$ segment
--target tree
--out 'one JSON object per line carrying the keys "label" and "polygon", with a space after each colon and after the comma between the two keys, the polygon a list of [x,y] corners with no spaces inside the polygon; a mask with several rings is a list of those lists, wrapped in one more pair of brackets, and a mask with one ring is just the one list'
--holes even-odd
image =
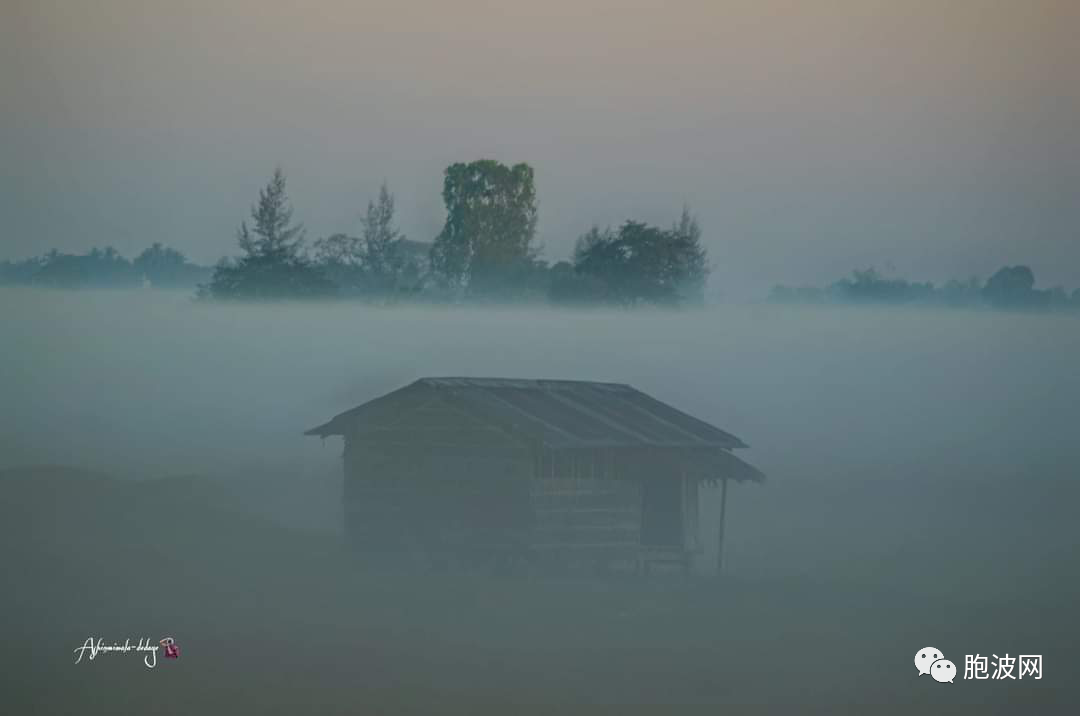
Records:
{"label": "tree", "polygon": [[680,300],[687,302],[701,303],[704,299],[704,288],[710,272],[706,250],[701,243],[701,230],[696,218],[691,212],[688,205],[684,205],[679,221],[673,226],[674,242],[671,252],[676,264],[673,268],[674,274],[678,276],[677,287]]}
{"label": "tree", "polygon": [[123,287],[136,285],[137,278],[132,269],[132,264],[111,246],[103,249],[94,247],[85,255],[64,254],[56,251],[49,251],[40,270],[34,277],[34,281],[41,284],[67,288],[88,287]]}
{"label": "tree", "polygon": [[553,303],[586,305],[600,301],[608,300],[607,286],[603,280],[595,276],[579,273],[571,262],[561,261],[552,266],[548,273],[548,297]]}
{"label": "tree", "polygon": [[150,281],[152,285],[174,286],[184,284],[190,286],[195,284],[194,278],[203,270],[189,263],[184,254],[177,250],[156,242],[140,253],[132,262],[135,272],[140,278],[144,278]]}
{"label": "tree", "polygon": [[1035,279],[1033,271],[1027,266],[1020,265],[1011,267],[1003,267],[987,280],[983,292],[988,301],[996,307],[1021,307],[1030,306],[1037,303],[1038,294],[1034,290]]}
{"label": "tree", "polygon": [[464,289],[472,295],[491,295],[512,289],[512,276],[535,258],[536,250],[532,243],[536,233],[537,211],[533,169],[523,162],[510,167],[493,160],[480,160],[468,164],[456,163],[445,170],[443,196],[447,211],[446,222],[431,251],[431,267],[448,287]]}
{"label": "tree", "polygon": [[384,182],[380,188],[378,202],[369,201],[363,225],[364,264],[371,275],[378,283],[391,282],[401,267],[402,256],[398,246],[404,237],[394,224],[395,216],[395,199]]}
{"label": "tree", "polygon": [[282,170],[278,166],[266,187],[260,190],[258,203],[252,207],[253,230],[249,232],[246,222],[242,222],[238,235],[238,243],[248,258],[265,260],[275,263],[286,264],[302,260],[302,250],[305,232],[302,224],[292,224],[293,209],[289,203],[286,192],[286,179]]}
{"label": "tree", "polygon": [[332,266],[349,267],[359,269],[363,268],[364,260],[363,242],[360,238],[341,233],[337,233],[328,237],[316,240],[313,245],[314,261],[318,266]]}
{"label": "tree", "polygon": [[871,267],[864,270],[854,270],[851,277],[836,282],[829,287],[829,294],[841,301],[888,303],[904,303],[920,301],[927,302],[935,300],[935,289],[932,283],[910,282],[901,278],[885,278],[875,268]]}
{"label": "tree", "polygon": [[574,256],[575,273],[591,278],[591,285],[581,284],[576,289],[596,298],[629,305],[639,303],[676,304],[702,300],[704,284],[708,274],[707,255],[700,243],[700,229],[688,210],[684,210],[681,220],[668,231],[639,222],[627,221],[615,232],[593,228],[577,241]]}
{"label": "tree", "polygon": [[152,273],[177,268],[187,263],[187,259],[183,253],[175,249],[163,246],[160,242],[156,242],[144,250],[133,260],[133,264],[136,269],[144,273]]}
{"label": "tree", "polygon": [[313,243],[314,264],[323,274],[330,281],[342,292],[352,294],[362,291],[365,285],[364,255],[363,244],[360,238],[341,233],[337,233],[325,238],[318,239]]}
{"label": "tree", "polygon": [[974,276],[965,281],[954,279],[947,281],[942,287],[939,292],[941,300],[945,303],[952,306],[969,306],[978,305],[982,300],[983,285],[979,278]]}
{"label": "tree", "polygon": [[326,296],[335,292],[334,286],[317,267],[312,265],[304,250],[304,225],[292,222],[293,210],[287,198],[285,177],[281,168],[276,168],[270,181],[259,193],[258,202],[251,209],[252,229],[243,221],[237,235],[237,241],[244,255],[235,261],[224,260],[216,266],[210,284],[200,287],[200,296],[216,298],[243,298],[252,299]]}
{"label": "tree", "polygon": [[395,199],[385,183],[381,187],[377,201],[369,201],[362,222],[362,237],[355,237],[340,233],[314,242],[314,263],[341,288],[351,293],[376,295],[397,292],[405,284],[416,286],[419,268],[409,255],[404,235],[395,227]]}
{"label": "tree", "polygon": [[[8,260],[0,261],[0,283],[7,284],[23,284],[32,283],[35,277],[48,262],[47,256],[35,257],[27,259],[14,261]],[[53,249],[50,255],[55,256],[56,253]]]}

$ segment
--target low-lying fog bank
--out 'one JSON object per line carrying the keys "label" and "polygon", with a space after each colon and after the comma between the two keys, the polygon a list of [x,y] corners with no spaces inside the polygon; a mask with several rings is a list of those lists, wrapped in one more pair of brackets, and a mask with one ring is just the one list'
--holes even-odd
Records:
{"label": "low-lying fog bank", "polygon": [[[1080,406],[1080,321],[1074,317],[967,311],[738,306],[684,312],[566,311],[513,308],[379,308],[347,304],[211,305],[170,293],[62,292],[0,289],[0,396],[0,468],[61,464],[79,469],[11,470],[0,477],[5,559],[14,577],[6,594],[4,630],[20,643],[5,652],[6,669],[26,687],[19,702],[49,710],[95,709],[86,700],[116,697],[129,707],[149,698],[166,710],[356,710],[514,703],[633,703],[892,704],[899,712],[977,702],[990,709],[1054,704],[1066,698],[1078,628],[1072,607],[1080,593],[1075,562],[1080,443],[1074,436]],[[480,576],[372,578],[354,571],[340,544],[340,442],[302,437],[301,432],[344,410],[426,374],[566,378],[625,382],[734,433],[753,446],[742,454],[769,476],[763,485],[737,485],[730,493],[725,580],[499,580]],[[913,676],[912,654],[931,643],[963,667],[963,653],[1043,653],[1047,676],[1033,686],[969,681],[933,690]],[[175,629],[184,657],[148,678],[114,656],[74,667],[69,656],[89,634],[158,638]],[[718,494],[703,490],[704,572],[712,565]],[[52,685],[62,669],[67,687]]]}

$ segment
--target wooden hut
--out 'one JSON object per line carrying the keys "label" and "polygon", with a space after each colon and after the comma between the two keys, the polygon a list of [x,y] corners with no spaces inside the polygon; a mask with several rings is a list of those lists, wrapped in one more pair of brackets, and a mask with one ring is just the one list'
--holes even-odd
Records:
{"label": "wooden hut", "polygon": [[344,503],[346,536],[362,553],[400,558],[409,554],[433,561],[485,558],[605,565],[623,561],[643,568],[658,560],[686,565],[702,547],[698,532],[698,492],[702,481],[722,485],[725,503],[727,481],[762,481],[763,474],[731,453],[746,446],[739,438],[663,403],[627,385],[579,381],[478,378],[425,378],[343,413],[305,434],[344,437]]}

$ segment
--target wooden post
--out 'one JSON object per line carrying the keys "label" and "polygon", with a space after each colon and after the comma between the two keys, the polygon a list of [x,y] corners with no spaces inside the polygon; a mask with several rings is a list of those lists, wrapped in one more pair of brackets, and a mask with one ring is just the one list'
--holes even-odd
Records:
{"label": "wooden post", "polygon": [[727,493],[727,487],[728,479],[725,477],[721,479],[721,499],[719,525],[717,548],[717,575],[722,575],[723,559],[723,547]]}

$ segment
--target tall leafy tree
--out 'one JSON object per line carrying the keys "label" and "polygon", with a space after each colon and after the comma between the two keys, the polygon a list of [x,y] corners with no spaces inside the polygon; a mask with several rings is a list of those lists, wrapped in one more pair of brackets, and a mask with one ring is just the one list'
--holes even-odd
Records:
{"label": "tall leafy tree", "polygon": [[347,294],[360,292],[366,287],[363,244],[362,239],[342,233],[337,233],[328,237],[318,239],[313,243],[314,265],[341,291]]}
{"label": "tall leafy tree", "polygon": [[184,254],[178,250],[156,242],[140,253],[131,263],[137,277],[143,280],[149,280],[153,286],[166,287],[189,287],[194,285],[208,273],[204,268],[190,263]]}
{"label": "tall leafy tree", "polygon": [[160,242],[156,242],[144,250],[132,261],[136,270],[146,273],[150,273],[173,269],[187,263],[187,259],[183,253],[173,248],[164,246]]}
{"label": "tall leafy tree", "polygon": [[999,307],[1017,307],[1029,305],[1036,303],[1037,293],[1034,289],[1035,277],[1031,268],[1024,265],[1003,267],[989,278],[983,290],[983,294],[992,305]]}
{"label": "tall leafy tree", "polygon": [[706,253],[700,242],[700,230],[688,209],[670,231],[638,222],[627,221],[617,231],[592,229],[578,240],[574,255],[575,273],[590,280],[590,284],[582,284],[594,298],[630,305],[640,303],[676,304],[700,300],[708,270]]}
{"label": "tall leafy tree", "polygon": [[133,268],[138,275],[155,283],[168,283],[176,280],[188,264],[185,255],[174,248],[163,246],[160,242],[156,242],[151,246],[145,249],[132,261]]}
{"label": "tall leafy tree", "polygon": [[337,233],[328,237],[317,239],[313,244],[314,259],[315,263],[321,266],[339,266],[359,269],[363,267],[364,261],[364,253],[362,239],[342,233]]}
{"label": "tall leafy tree", "polygon": [[533,169],[528,164],[520,163],[510,167],[493,160],[480,160],[474,162],[453,164],[445,170],[443,196],[447,211],[446,222],[431,251],[431,268],[449,286],[464,288],[472,295],[491,295],[513,286],[514,277],[528,268],[537,254],[533,244],[537,223],[537,208]]}

